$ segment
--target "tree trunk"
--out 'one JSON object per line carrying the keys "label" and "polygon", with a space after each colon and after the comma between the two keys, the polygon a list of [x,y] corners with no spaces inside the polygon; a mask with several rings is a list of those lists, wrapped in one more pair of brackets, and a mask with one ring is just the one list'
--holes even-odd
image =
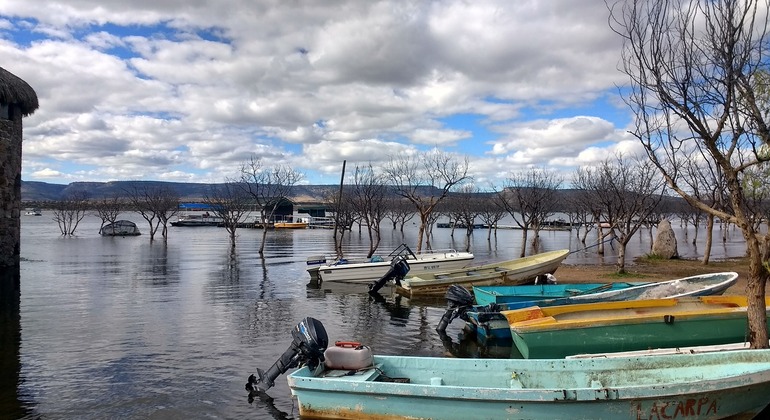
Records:
{"label": "tree trunk", "polygon": [[706,236],[706,242],[703,256],[702,265],[709,265],[710,253],[712,248],[713,240],[714,215],[708,213],[707,217]]}
{"label": "tree trunk", "polygon": [[522,238],[521,249],[519,257],[521,258],[525,257],[526,253],[527,242],[528,236],[528,230],[525,226],[525,228],[522,228]]}
{"label": "tree trunk", "polygon": [[625,266],[625,262],[626,246],[629,239],[623,238],[617,242],[619,242],[618,252],[617,269],[617,274],[626,274]]}
{"label": "tree trunk", "polygon": [[[768,339],[765,296],[766,288],[766,283],[769,277],[767,269],[762,265],[762,257],[763,253],[760,242],[756,235],[753,234],[746,238],[750,261],[749,266],[749,277],[746,292],[748,303],[747,313],[749,330],[748,339],[752,348],[768,348]],[[751,228],[743,228],[751,232]]]}
{"label": "tree trunk", "polygon": [[[262,239],[260,246],[259,251],[258,251],[261,256],[264,254],[264,251],[267,233],[268,228],[268,224],[267,222],[263,222],[263,226]],[[340,247],[341,249],[341,245],[340,243]]]}

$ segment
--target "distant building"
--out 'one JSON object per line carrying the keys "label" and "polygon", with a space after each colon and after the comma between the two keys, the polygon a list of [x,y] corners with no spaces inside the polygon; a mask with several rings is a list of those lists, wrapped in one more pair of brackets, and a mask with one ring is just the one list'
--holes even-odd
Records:
{"label": "distant building", "polygon": [[20,235],[21,189],[22,137],[22,117],[30,115],[38,108],[38,99],[34,90],[24,81],[11,73],[0,67],[0,270],[5,270],[11,267],[18,267],[20,262]]}

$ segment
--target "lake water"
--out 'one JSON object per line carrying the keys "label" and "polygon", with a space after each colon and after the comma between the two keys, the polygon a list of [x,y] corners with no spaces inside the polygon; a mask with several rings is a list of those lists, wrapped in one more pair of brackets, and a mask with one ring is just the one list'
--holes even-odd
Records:
{"label": "lake water", "polygon": [[[249,403],[244,386],[247,377],[259,367],[267,369],[291,343],[290,330],[304,317],[312,316],[323,323],[331,340],[361,341],[378,354],[471,357],[508,357],[510,349],[479,348],[469,341],[442,341],[434,329],[445,309],[444,301],[414,302],[395,296],[389,288],[381,289],[382,301],[375,301],[363,290],[352,292],[307,288],[306,257],[333,251],[332,231],[324,230],[269,231],[264,259],[257,253],[263,232],[240,228],[236,252],[231,256],[227,234],[223,228],[170,228],[169,242],[149,241],[149,236],[114,238],[98,236],[99,219],[88,217],[80,224],[75,237],[62,237],[48,213],[40,217],[23,217],[20,315],[18,348],[4,349],[3,365],[17,373],[2,372],[0,418],[84,419],[299,418],[284,377],[278,378],[268,397]],[[470,244],[477,264],[518,257],[521,231],[500,229],[488,242],[486,231],[475,231]],[[566,248],[576,251],[567,259],[566,264],[613,264],[616,258],[597,256],[595,246],[580,252],[583,247],[570,232],[542,232],[542,251]],[[744,255],[741,232],[732,230],[713,250],[712,259]],[[412,246],[416,240],[416,226],[411,225],[402,233],[386,229],[379,251],[384,255],[403,242]],[[432,247],[466,249],[463,232],[436,228]],[[628,260],[650,251],[649,235],[644,231],[630,242]],[[355,231],[344,246],[348,253],[365,252],[369,242]],[[694,248],[678,229],[680,255],[689,258],[698,258],[702,243]],[[463,323],[456,321],[447,329],[450,336],[457,337]],[[146,233],[146,223],[136,215],[129,217]]]}

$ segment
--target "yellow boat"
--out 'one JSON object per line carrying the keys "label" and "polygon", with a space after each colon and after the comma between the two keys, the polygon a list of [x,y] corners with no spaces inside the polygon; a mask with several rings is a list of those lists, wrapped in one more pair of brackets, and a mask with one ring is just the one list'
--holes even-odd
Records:
{"label": "yellow boat", "polygon": [[568,249],[546,252],[511,260],[477,266],[472,266],[452,271],[428,273],[421,273],[417,276],[408,277],[401,281],[401,285],[397,287],[397,293],[410,298],[419,297],[431,297],[444,296],[449,286],[455,284],[470,289],[474,286],[507,285],[525,284],[533,282],[537,276],[553,273],[570,253]]}

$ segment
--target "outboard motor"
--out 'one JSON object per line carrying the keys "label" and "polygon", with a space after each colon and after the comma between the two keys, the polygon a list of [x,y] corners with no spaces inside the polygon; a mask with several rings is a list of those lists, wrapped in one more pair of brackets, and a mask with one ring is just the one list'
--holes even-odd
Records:
{"label": "outboard motor", "polygon": [[292,329],[292,336],[293,340],[290,346],[266,372],[258,368],[257,372],[258,378],[253,374],[249,376],[248,381],[245,387],[250,393],[250,397],[255,393],[264,392],[274,385],[274,380],[289,369],[305,364],[313,371],[324,359],[324,352],[328,345],[328,337],[324,327],[321,322],[311,317],[306,317]]}
{"label": "outboard motor", "polygon": [[472,306],[474,302],[474,296],[464,287],[454,284],[447,289],[446,296],[448,307],[445,313],[442,317],[436,329],[440,333],[444,332],[452,320],[459,317],[467,321],[466,313]]}
{"label": "outboard motor", "polygon": [[403,279],[410,270],[409,264],[404,256],[396,256],[391,261],[391,267],[387,273],[378,280],[369,285],[369,293],[377,293],[385,284],[388,280],[394,280],[399,287]]}
{"label": "outboard motor", "polygon": [[547,274],[535,276],[535,280],[534,283],[535,285],[542,284],[557,284],[557,280],[555,276],[554,275],[550,273],[545,273]]}

